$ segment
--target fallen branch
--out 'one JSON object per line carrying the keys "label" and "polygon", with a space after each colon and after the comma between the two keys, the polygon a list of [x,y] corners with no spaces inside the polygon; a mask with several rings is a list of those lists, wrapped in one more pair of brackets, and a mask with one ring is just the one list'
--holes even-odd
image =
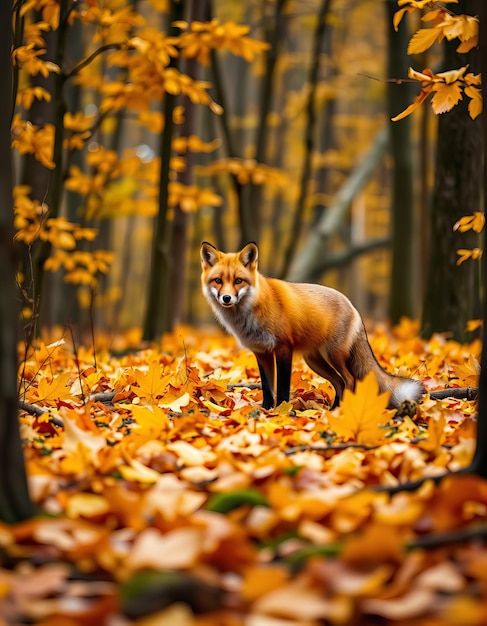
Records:
{"label": "fallen branch", "polygon": [[407,549],[418,548],[433,548],[440,547],[454,543],[487,538],[487,524],[483,524],[467,528],[443,533],[437,533],[430,535],[419,537],[407,544]]}
{"label": "fallen branch", "polygon": [[314,275],[316,266],[325,262],[324,258],[327,249],[326,240],[337,231],[352,201],[369,180],[380,160],[385,153],[389,138],[389,129],[386,125],[377,135],[374,142],[369,151],[363,158],[360,164],[350,175],[345,183],[338,192],[332,205],[325,210],[318,223],[310,232],[300,251],[296,256],[286,279],[295,282],[308,281],[310,276]]}
{"label": "fallen branch", "polygon": [[338,451],[347,449],[352,448],[356,448],[368,451],[376,449],[380,447],[379,445],[369,445],[352,442],[346,443],[334,444],[327,446],[323,446],[303,445],[294,447],[289,449],[284,452],[285,456],[290,456],[298,452],[307,451],[323,452],[332,451]]}
{"label": "fallen branch", "polygon": [[[30,404],[24,401],[19,401],[19,408],[34,416],[39,417],[46,414],[46,413],[50,413],[49,409]],[[63,427],[64,423],[61,419],[55,416],[50,416],[50,422],[55,425],[59,427]]]}
{"label": "fallen branch", "polygon": [[441,390],[431,392],[429,397],[435,400],[440,400],[448,398],[462,399],[471,400],[477,400],[478,396],[478,388],[467,387],[469,388],[449,388]]}

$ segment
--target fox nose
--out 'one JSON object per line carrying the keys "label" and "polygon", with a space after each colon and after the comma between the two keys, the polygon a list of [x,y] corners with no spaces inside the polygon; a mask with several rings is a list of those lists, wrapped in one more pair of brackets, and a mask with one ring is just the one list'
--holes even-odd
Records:
{"label": "fox nose", "polygon": [[225,304],[229,304],[231,301],[231,296],[226,294],[222,296],[223,303]]}

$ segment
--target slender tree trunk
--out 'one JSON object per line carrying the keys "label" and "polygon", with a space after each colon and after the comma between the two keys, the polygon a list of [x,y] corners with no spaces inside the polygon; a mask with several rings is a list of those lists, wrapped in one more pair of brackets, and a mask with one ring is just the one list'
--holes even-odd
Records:
{"label": "slender tree trunk", "polygon": [[[268,133],[268,117],[272,104],[275,70],[279,52],[279,48],[285,36],[282,30],[282,12],[288,0],[276,0],[274,12],[272,19],[266,19],[266,40],[270,43],[270,48],[267,52],[266,70],[261,82],[261,88],[260,103],[258,115],[259,122],[257,127],[255,161],[263,164],[266,160],[266,149]],[[244,208],[245,232],[241,233],[240,246],[244,245],[250,241],[259,242],[261,226],[261,186],[250,183],[248,192],[244,197],[248,198]]]}
{"label": "slender tree trunk", "polygon": [[[167,328],[163,328],[163,332],[169,332],[182,321],[184,298],[186,291],[185,287],[187,282],[186,275],[188,240],[188,229],[190,214],[178,205],[175,209],[172,227],[171,246],[170,288],[171,297],[169,301],[170,309]],[[207,0],[192,0],[189,9],[188,22],[203,21],[208,13]],[[180,130],[182,136],[188,137],[195,133],[195,103],[186,103],[185,119]],[[194,154],[188,150],[186,154],[186,167],[179,177],[180,182],[189,186],[193,181]],[[184,60],[184,73],[188,75],[195,80],[199,78],[198,74],[202,65],[193,58]]]}
{"label": "slender tree trunk", "polygon": [[[171,225],[168,220],[168,210],[170,162],[173,133],[174,127],[172,117],[177,98],[173,95],[166,92],[164,102],[164,129],[161,135],[159,153],[161,164],[159,188],[159,209],[156,221],[149,282],[149,289],[143,336],[145,340],[153,341],[159,338],[163,331],[168,327],[169,305],[169,279],[171,268],[170,245]],[[170,24],[184,18],[184,0],[174,0],[171,4]],[[169,30],[169,36],[176,35],[180,31],[179,27],[172,26]],[[172,57],[169,66],[178,68],[178,58]]]}
{"label": "slender tree trunk", "polygon": [[15,522],[32,516],[35,510],[29,498],[23,454],[19,433],[18,416],[17,366],[17,332],[19,315],[18,296],[15,283],[15,279],[18,263],[14,241],[12,183],[12,167],[10,141],[10,128],[13,109],[11,52],[12,38],[11,26],[12,20],[12,5],[8,0],[4,0],[0,5],[0,82],[0,159],[2,165],[0,169],[0,265],[2,269],[2,276],[0,280],[0,519],[7,522]]}
{"label": "slender tree trunk", "polygon": [[[424,334],[428,336],[435,332],[447,332],[454,338],[461,341],[469,339],[465,331],[467,321],[479,317],[479,263],[468,261],[456,266],[458,257],[456,250],[460,248],[473,248],[479,245],[478,236],[472,231],[461,233],[452,230],[455,223],[461,216],[480,210],[482,179],[482,139],[480,119],[472,120],[467,111],[467,99],[464,99],[449,112],[439,116],[435,181],[432,203],[429,256],[422,325]],[[445,42],[445,70],[454,69],[469,63],[471,71],[476,72],[475,52],[460,56],[455,52],[459,42]],[[457,13],[475,14],[475,3],[470,0],[463,0],[449,7]]]}
{"label": "slender tree trunk", "polygon": [[[61,72],[53,74],[52,121],[54,128],[54,143],[52,160],[56,166],[50,172],[46,201],[48,206],[50,218],[55,218],[59,216],[63,191],[64,166],[63,162],[64,116],[66,109],[64,94],[64,86],[65,78],[62,71],[64,65],[66,42],[69,29],[69,16],[73,5],[67,0],[60,0],[60,15],[59,26],[56,34],[55,55],[54,62],[61,68]],[[33,278],[34,288],[40,301],[40,323],[37,330],[40,331],[44,320],[47,303],[44,297],[45,278],[44,265],[51,252],[51,244],[47,241],[42,241],[37,245],[33,260]]]}
{"label": "slender tree trunk", "polygon": [[323,0],[317,19],[317,25],[314,36],[309,82],[310,87],[307,105],[307,124],[305,136],[305,156],[301,175],[299,195],[291,226],[289,241],[285,253],[281,275],[283,279],[288,273],[299,241],[308,193],[308,187],[312,174],[312,157],[315,144],[316,126],[315,96],[319,77],[320,63],[324,40],[327,32],[326,23],[326,18],[330,9],[332,0]]}
{"label": "slender tree trunk", "polygon": [[[487,228],[483,229],[483,253],[481,270],[482,280],[483,312],[483,329],[484,339],[481,360],[481,371],[479,383],[479,398],[476,447],[474,458],[470,470],[487,479],[487,343],[486,339],[487,325]],[[480,71],[485,85],[487,78],[487,4],[484,0],[480,0],[476,6],[476,12],[480,20]],[[483,206],[484,214],[487,215],[487,112],[485,108],[486,104],[484,99],[484,108],[482,116],[483,160]]]}
{"label": "slender tree trunk", "polygon": [[[397,122],[390,122],[390,150],[393,162],[391,199],[392,205],[392,266],[389,305],[389,315],[391,323],[397,324],[402,316],[414,317],[415,312],[414,273],[415,268],[413,248],[417,253],[419,246],[414,236],[412,148],[411,139],[411,118],[407,117]],[[406,23],[402,23],[396,33],[393,27],[393,16],[397,9],[397,0],[386,0],[388,32],[388,54],[387,75],[388,79],[399,79],[407,76],[409,62],[406,51],[410,35]],[[387,91],[388,117],[393,117],[406,107],[412,99],[410,83],[397,84],[389,81]]]}

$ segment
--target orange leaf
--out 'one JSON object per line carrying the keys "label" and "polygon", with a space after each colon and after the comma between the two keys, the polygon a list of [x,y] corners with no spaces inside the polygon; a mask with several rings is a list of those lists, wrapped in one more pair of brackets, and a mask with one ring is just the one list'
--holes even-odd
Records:
{"label": "orange leaf", "polygon": [[338,417],[335,413],[329,413],[328,420],[331,428],[343,439],[365,444],[375,444],[384,437],[384,430],[380,427],[390,419],[392,412],[385,410],[388,404],[390,392],[380,393],[378,383],[374,373],[370,371],[362,381],[357,381],[355,393],[345,389],[341,406],[342,416]]}

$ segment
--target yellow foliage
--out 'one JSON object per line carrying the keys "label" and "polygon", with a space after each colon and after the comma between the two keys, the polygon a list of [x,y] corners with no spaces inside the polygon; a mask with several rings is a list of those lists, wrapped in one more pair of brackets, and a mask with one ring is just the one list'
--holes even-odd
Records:
{"label": "yellow foliage", "polygon": [[473,214],[465,216],[461,218],[454,224],[453,230],[458,230],[461,232],[465,232],[472,229],[479,234],[483,229],[485,224],[485,214],[476,210]]}
{"label": "yellow foliage", "polygon": [[[478,45],[478,31],[479,27],[478,18],[473,16],[454,14],[444,7],[436,3],[423,0],[399,0],[398,5],[403,7],[396,12],[393,20],[396,31],[405,12],[410,13],[428,7],[433,8],[423,15],[421,19],[426,22],[433,22],[430,28],[420,29],[413,34],[408,46],[408,54],[419,54],[430,48],[434,43],[458,38],[460,42],[456,52],[465,53]],[[448,111],[456,105],[462,97],[463,93],[470,99],[468,107],[470,116],[474,119],[479,116],[482,111],[482,96],[480,90],[475,86],[480,84],[480,75],[466,74],[467,66],[454,70],[434,74],[429,68],[420,73],[409,68],[409,77],[421,82],[422,88],[415,101],[401,113],[391,120],[396,121],[402,119],[414,111],[429,95],[433,94],[432,103],[432,108],[435,114],[440,114]],[[447,2],[457,2],[457,0],[447,0]]]}
{"label": "yellow foliage", "polygon": [[28,44],[24,46],[20,46],[13,51],[12,56],[14,63],[16,64],[33,76],[35,76],[40,73],[44,78],[47,78],[51,72],[60,73],[60,67],[51,61],[43,61],[37,57],[46,53],[46,49],[36,49],[34,44]]}
{"label": "yellow foliage", "polygon": [[460,101],[463,92],[472,99],[468,109],[473,119],[481,113],[482,107],[482,97],[480,91],[474,86],[479,84],[480,76],[471,73],[467,73],[468,65],[457,69],[435,74],[428,67],[421,72],[409,68],[408,76],[421,82],[422,88],[414,102],[401,113],[393,118],[392,121],[398,121],[411,113],[432,94],[433,96],[431,103],[434,114],[440,114],[450,110]]}
{"label": "yellow foliage", "polygon": [[19,91],[17,95],[16,104],[21,106],[28,110],[30,109],[34,100],[39,100],[43,99],[47,102],[51,102],[51,94],[43,88],[39,86],[33,87],[28,87]]}
{"label": "yellow foliage", "polygon": [[26,2],[22,3],[20,10],[20,15],[25,16],[29,11],[34,10],[40,12],[43,22],[49,25],[54,30],[58,29],[60,13],[60,3],[56,0],[26,0]]}
{"label": "yellow foliage", "polygon": [[469,259],[476,260],[480,260],[482,256],[482,249],[478,248],[472,249],[457,249],[457,253],[459,256],[456,263],[458,265]]}
{"label": "yellow foliage", "polygon": [[199,62],[205,65],[209,65],[209,55],[212,50],[222,50],[226,49],[250,62],[254,61],[255,56],[269,49],[270,45],[266,42],[259,41],[246,36],[250,30],[250,26],[237,24],[232,21],[220,23],[216,18],[208,22],[194,21],[190,23],[183,21],[176,22],[175,25],[181,28],[189,28],[189,32],[183,33],[179,38],[179,43],[183,56],[196,58]]}
{"label": "yellow foliage", "polygon": [[50,124],[40,127],[36,126],[29,122],[21,120],[20,115],[16,114],[12,124],[12,147],[16,148],[20,154],[31,154],[41,163],[50,170],[56,166],[52,160],[52,156],[54,141],[54,126]]}

